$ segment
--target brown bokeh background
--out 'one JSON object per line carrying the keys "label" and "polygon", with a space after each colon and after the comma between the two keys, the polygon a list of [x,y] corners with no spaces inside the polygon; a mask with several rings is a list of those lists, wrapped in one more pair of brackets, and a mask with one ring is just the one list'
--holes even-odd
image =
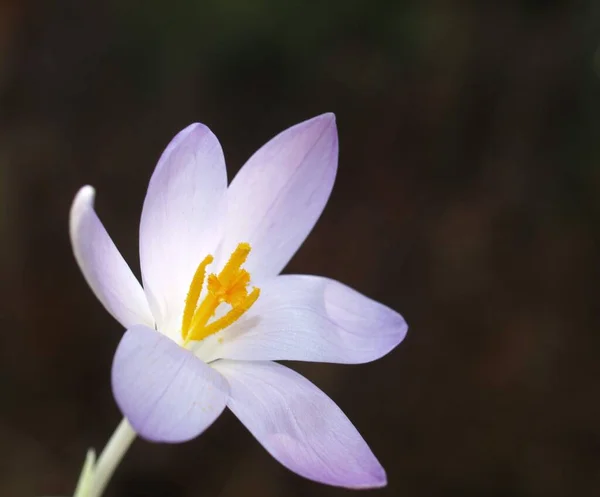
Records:
{"label": "brown bokeh background", "polygon": [[[340,166],[336,187],[322,219],[286,271],[326,275],[340,280],[402,312],[411,327],[405,342],[387,357],[368,365],[293,364],[343,407],[388,471],[389,487],[365,495],[396,496],[600,496],[600,341],[598,240],[600,169],[600,5],[593,1],[517,1],[465,2],[449,0],[307,2],[299,0],[52,1],[0,0],[0,136],[1,324],[0,495],[10,497],[71,494],[87,447],[101,448],[120,419],[109,388],[110,363],[122,331],[89,291],[73,259],[67,233],[68,208],[77,189],[86,182],[98,188],[97,210],[118,246],[138,273],[137,228],[146,185],[159,153],[177,131],[195,120],[208,124],[222,141],[231,177],[254,150],[281,129],[325,111],[336,112],[340,137]],[[105,495],[112,497],[343,496],[351,493],[305,481],[274,462],[229,412],[199,438],[184,445],[160,446],[136,440]]]}

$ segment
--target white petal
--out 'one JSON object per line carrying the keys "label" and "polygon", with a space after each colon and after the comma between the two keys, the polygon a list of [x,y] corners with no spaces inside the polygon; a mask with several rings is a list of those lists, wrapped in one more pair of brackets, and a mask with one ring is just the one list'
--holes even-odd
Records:
{"label": "white petal", "polygon": [[70,214],[70,235],[75,257],[87,282],[95,294],[111,315],[125,327],[141,324],[153,327],[154,321],[143,290],[141,286],[109,236],[95,212],[93,207],[95,192],[91,186],[85,186],[79,190],[74,200]]}
{"label": "white petal", "polygon": [[217,139],[207,126],[200,124],[193,124],[181,131],[171,142],[162,155],[151,178],[144,203],[140,227],[140,258],[144,287],[160,330],[170,335],[176,333],[188,289],[197,266],[210,252],[214,252],[220,237],[220,219],[223,214],[227,180],[223,152]]}
{"label": "white petal", "polygon": [[218,341],[212,349],[212,356],[206,356],[207,361],[219,358],[245,360],[293,360],[344,363],[363,363],[377,359],[386,354],[402,341],[407,331],[407,324],[399,313],[334,280],[321,277],[297,275],[282,275],[261,284],[261,294],[254,306],[238,321],[218,334]]}
{"label": "white petal", "polygon": [[306,478],[322,483],[350,488],[367,488],[380,487],[386,484],[385,472],[357,430],[335,403],[320,390],[302,376],[279,364],[268,362],[217,361],[213,366],[228,379],[230,387],[230,398],[227,405],[271,455],[287,468]]}
{"label": "white petal", "polygon": [[116,351],[112,369],[112,385],[115,398],[121,410],[137,433],[148,440],[173,443],[187,441],[201,434],[224,410],[228,397],[229,387],[224,377],[191,353],[160,333],[140,325],[126,331]]}
{"label": "white petal", "polygon": [[325,114],[289,128],[268,142],[251,157],[234,179],[227,192],[228,203],[227,228],[221,253],[221,260],[226,260],[240,241],[251,243],[252,251],[246,265],[255,282],[279,274],[309,234],[322,212],[331,192],[337,168],[338,144],[334,114]]}

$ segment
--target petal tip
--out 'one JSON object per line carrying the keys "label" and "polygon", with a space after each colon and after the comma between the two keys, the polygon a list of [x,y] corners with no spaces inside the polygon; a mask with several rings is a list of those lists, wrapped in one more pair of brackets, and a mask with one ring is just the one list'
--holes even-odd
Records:
{"label": "petal tip", "polygon": [[205,124],[198,122],[194,122],[181,130],[172,141],[167,149],[168,151],[171,146],[173,150],[183,143],[191,143],[187,140],[202,141],[206,137],[216,137],[210,128]]}
{"label": "petal tip", "polygon": [[407,334],[409,328],[407,323],[404,318],[400,315],[398,315],[399,317],[397,327],[397,333],[399,338],[398,343],[402,342],[405,338]]}
{"label": "petal tip", "polygon": [[204,124],[199,122],[195,122],[190,124],[178,132],[166,148],[161,159],[170,157],[172,153],[176,151],[182,145],[186,146],[197,147],[206,137],[216,139],[216,137],[210,128]]}
{"label": "petal tip", "polygon": [[93,203],[95,196],[95,192],[96,194],[95,188],[90,185],[85,185],[79,189],[75,196],[74,200],[73,205],[79,204],[83,202],[89,203]]}
{"label": "petal tip", "polygon": [[332,112],[327,112],[317,116],[317,119],[320,119],[326,122],[334,124],[336,123],[336,115]]}
{"label": "petal tip", "polygon": [[287,131],[294,129],[301,129],[310,130],[309,133],[315,133],[317,136],[329,133],[333,135],[333,137],[337,136],[336,118],[334,113],[328,112],[313,117],[301,122],[296,125],[291,127]]}
{"label": "petal tip", "polygon": [[361,475],[356,475],[356,479],[348,482],[346,487],[352,489],[369,489],[382,488],[387,486],[387,476],[383,467],[376,461],[373,466],[369,468],[365,468],[365,472]]}
{"label": "petal tip", "polygon": [[202,123],[198,122],[194,122],[186,127],[181,131],[196,132],[203,133],[207,132],[211,132],[210,128],[206,125]]}
{"label": "petal tip", "polygon": [[331,112],[325,113],[308,120],[309,123],[314,124],[318,124],[322,126],[323,130],[331,130],[335,133],[337,129],[336,122],[336,118],[335,114]]}
{"label": "petal tip", "polygon": [[387,486],[387,476],[385,470],[380,465],[375,473],[371,475],[372,477],[371,481],[367,483],[367,485],[363,488],[381,488]]}
{"label": "petal tip", "polygon": [[379,463],[376,468],[374,468],[372,475],[373,479],[372,484],[374,488],[376,487],[378,488],[383,487],[387,485],[387,475],[385,470]]}
{"label": "petal tip", "polygon": [[88,207],[93,207],[95,196],[95,189],[89,185],[85,185],[79,189],[75,196],[70,210],[69,223],[70,223],[71,235],[73,236],[82,216]]}
{"label": "petal tip", "polygon": [[374,359],[380,358],[386,355],[393,350],[404,341],[409,327],[403,317],[399,314],[397,314],[395,322],[390,324],[390,326],[386,329],[388,330],[383,336],[387,337],[383,342],[388,345],[384,349],[379,357],[375,357]]}

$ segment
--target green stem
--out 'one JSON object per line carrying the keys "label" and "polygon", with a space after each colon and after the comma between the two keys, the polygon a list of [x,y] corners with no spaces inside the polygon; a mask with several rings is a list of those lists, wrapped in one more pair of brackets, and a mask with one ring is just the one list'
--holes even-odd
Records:
{"label": "green stem", "polygon": [[88,497],[100,497],[104,491],[114,472],[117,467],[136,436],[136,433],[126,419],[124,418],[118,426],[106,445],[99,458],[95,466],[92,487]]}

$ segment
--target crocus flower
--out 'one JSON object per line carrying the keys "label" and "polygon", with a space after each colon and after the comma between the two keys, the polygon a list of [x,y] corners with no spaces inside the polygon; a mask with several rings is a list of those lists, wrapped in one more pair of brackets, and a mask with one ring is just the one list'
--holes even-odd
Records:
{"label": "crocus flower", "polygon": [[351,422],[328,396],[299,374],[273,360],[313,361],[354,364],[379,359],[402,341],[408,328],[400,314],[336,281],[320,276],[279,275],[316,223],[331,193],[337,168],[338,142],[334,114],[324,114],[289,128],[265,144],[248,161],[228,187],[223,151],[215,135],[203,124],[192,124],[175,136],[162,155],[151,178],[143,206],[139,230],[142,287],[118,251],[93,209],[94,189],[86,185],[77,194],[71,210],[70,231],[76,259],[90,287],[109,312],[127,329],[116,351],[112,369],[112,385],[117,404],[137,433],[148,441],[183,442],[198,436],[228,407],[273,457],[291,470],[314,481],[351,488],[379,487],[386,484],[385,471]]}

